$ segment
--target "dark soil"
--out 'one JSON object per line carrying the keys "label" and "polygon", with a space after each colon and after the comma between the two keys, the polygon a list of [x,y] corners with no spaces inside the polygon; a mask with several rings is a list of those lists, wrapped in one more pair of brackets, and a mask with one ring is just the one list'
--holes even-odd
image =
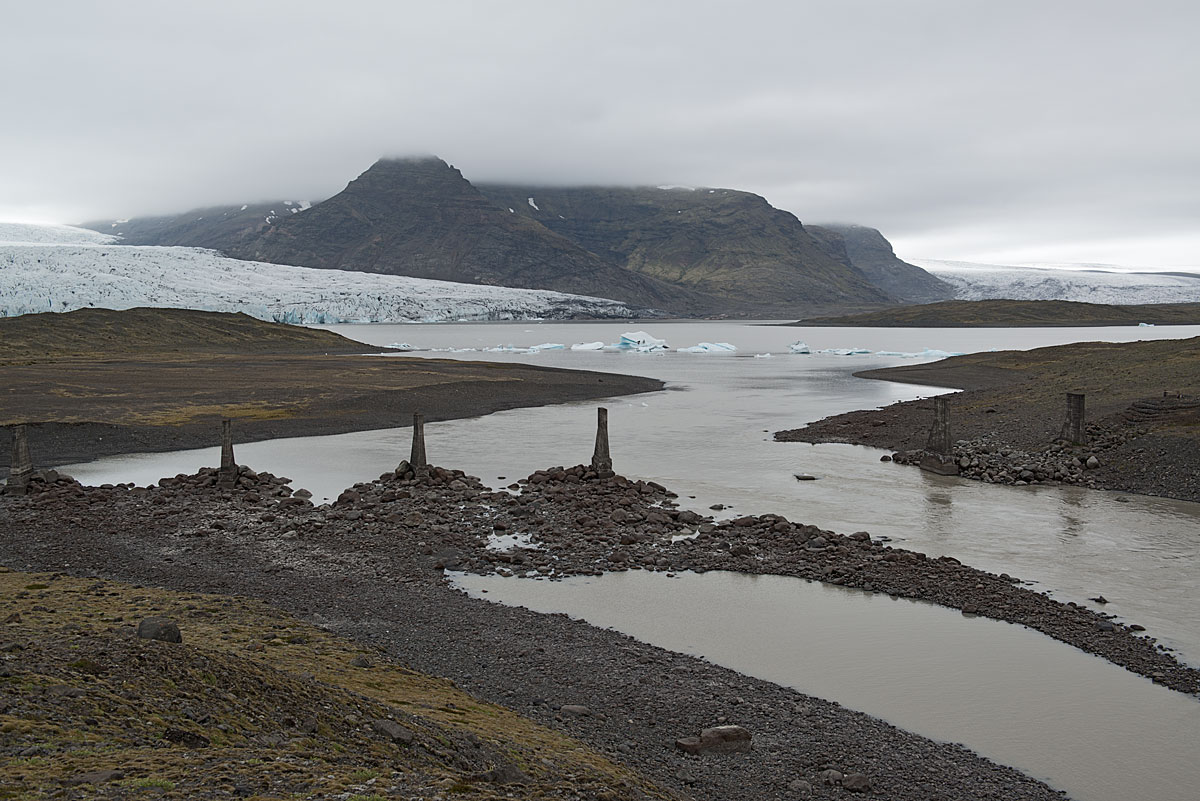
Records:
{"label": "dark soil", "polygon": [[[43,467],[86,461],[108,455],[196,448],[220,444],[220,420],[232,418],[235,442],[341,433],[410,425],[414,411],[431,421],[470,417],[518,407],[615,396],[661,389],[662,383],[653,379],[520,365],[355,355],[385,351],[326,331],[265,322],[243,315],[170,309],[84,310],[62,314],[42,314],[0,319],[0,426],[26,423],[34,464]],[[8,454],[11,433],[0,428],[0,453]],[[8,458],[0,460],[0,477],[8,476]]]}
{"label": "dark soil", "polygon": [[[860,377],[965,389],[948,397],[952,437],[958,441],[954,456],[977,460],[985,452],[1006,471],[1049,463],[1048,477],[1062,460],[1095,458],[1098,464],[1070,484],[1200,502],[1200,386],[1200,338],[1128,343],[1083,343],[1032,350],[973,354],[932,363],[860,372]],[[932,401],[920,400],[832,416],[798,429],[775,432],[779,441],[849,442],[910,453],[923,450],[932,421]],[[1083,392],[1087,398],[1088,442],[1061,447],[1067,392]],[[1000,451],[1010,451],[1010,457],[995,458]],[[1038,482],[1054,483],[1052,476]]]}
{"label": "dark soil", "polygon": [[[0,499],[0,551],[12,567],[61,570],[183,589],[253,595],[380,649],[415,669],[450,677],[470,691],[576,736],[661,784],[700,798],[845,797],[834,775],[864,774],[877,796],[895,799],[1055,798],[1047,787],[954,746],[925,740],[857,712],[557,615],[541,615],[471,599],[444,584],[444,568],[563,575],[625,569],[722,569],[789,574],[929,600],[1036,627],[1184,692],[1197,692],[1200,673],[1177,663],[1148,639],[1100,614],[1026,590],[1014,579],[888,547],[864,533],[844,537],[770,515],[719,522],[677,508],[665,488],[577,468],[540,470],[518,485],[521,494],[494,493],[462,473],[434,468],[421,478],[402,464],[396,472],[347,490],[332,507],[314,508],[271,477],[242,469],[235,490],[219,491],[214,470],[148,488],[84,488],[63,479],[26,497]],[[754,750],[744,755],[693,757],[676,750],[674,741],[721,722],[746,726],[754,736]],[[521,525],[545,550],[499,553],[485,549],[487,534]],[[669,543],[680,529],[700,531],[696,540]]]}
{"label": "dark soil", "polygon": [[[429,422],[475,416],[506,409],[660,390],[663,383],[653,379],[522,365],[503,365],[457,361],[346,356],[262,356],[246,355],[178,359],[58,360],[23,366],[0,366],[0,424],[27,423],[32,458],[37,466],[63,465],[115,454],[164,451],[211,446],[220,443],[220,420],[232,417],[235,442],[389,428],[411,424],[413,412],[421,411]],[[8,453],[11,432],[1,429],[0,453]],[[6,458],[0,465],[0,477],[8,475]]]}
{"label": "dark soil", "polygon": [[1000,300],[963,301],[957,300],[910,306],[895,307],[863,313],[833,317],[813,317],[789,324],[796,326],[905,327],[953,328],[976,327],[1029,327],[1137,325],[1141,323],[1156,325],[1200,325],[1200,303],[1114,305],[1052,300],[1040,301]]}
{"label": "dark soil", "polygon": [[[496,799],[518,792],[524,797],[576,799],[581,795],[618,799],[681,798],[658,788],[572,740],[459,690],[451,682],[410,671],[377,653],[249,599],[158,590],[116,582],[0,570],[0,597],[4,597],[0,663],[0,794],[5,798],[118,799],[148,797],[185,800],[239,797],[328,799],[437,796],[448,787],[460,798]],[[138,637],[141,620],[168,619],[181,643]]]}

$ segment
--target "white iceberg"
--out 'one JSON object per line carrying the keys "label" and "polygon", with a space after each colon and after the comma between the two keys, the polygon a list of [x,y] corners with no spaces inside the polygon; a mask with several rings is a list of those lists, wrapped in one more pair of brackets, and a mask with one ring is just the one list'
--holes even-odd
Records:
{"label": "white iceberg", "polygon": [[596,341],[594,342],[573,344],[570,349],[573,351],[595,351],[602,350],[606,345],[601,341]]}
{"label": "white iceberg", "polygon": [[773,358],[773,353],[760,353],[758,354],[754,354],[754,358]]}
{"label": "white iceberg", "polygon": [[726,352],[734,352],[738,349],[730,343],[716,343],[702,342],[697,345],[681,349],[680,352],[699,353]]}
{"label": "white iceberg", "polygon": [[830,348],[817,351],[817,353],[824,354],[844,356],[871,354],[870,350],[862,348]]}
{"label": "white iceberg", "polygon": [[789,345],[789,352],[793,354],[810,354],[811,350],[807,344],[801,341],[798,341]]}
{"label": "white iceberg", "polygon": [[395,350],[406,351],[413,351],[417,349],[414,346],[408,343],[397,342],[386,345],[385,347]]}
{"label": "white iceberg", "polygon": [[960,352],[950,352],[942,350],[925,348],[923,351],[917,352],[879,351],[874,355],[905,358],[930,358],[939,359],[962,355],[964,354]]}
{"label": "white iceberg", "polygon": [[563,344],[555,343],[542,343],[542,344],[531,346],[528,350],[532,352],[547,350],[562,350],[566,348]]}
{"label": "white iceberg", "polygon": [[643,331],[623,333],[615,347],[619,349],[640,352],[649,352],[660,351],[669,349],[667,341],[656,338]]}

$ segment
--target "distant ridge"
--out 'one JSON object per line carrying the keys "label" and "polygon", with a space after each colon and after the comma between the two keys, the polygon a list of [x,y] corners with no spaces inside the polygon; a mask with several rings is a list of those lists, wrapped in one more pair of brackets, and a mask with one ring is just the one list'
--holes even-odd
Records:
{"label": "distant ridge", "polygon": [[821,247],[834,258],[860,271],[871,281],[897,299],[911,303],[927,303],[952,299],[955,294],[954,287],[918,266],[903,261],[896,257],[891,243],[876,229],[859,225],[808,225],[807,229]]}
{"label": "distant ridge", "polygon": [[859,271],[831,257],[793,214],[771,206],[764,198],[748,192],[716,188],[541,187],[528,185],[481,184],[478,189],[498,206],[512,211],[514,215],[538,222],[615,265],[717,297],[732,312],[752,311],[789,314],[800,308],[861,306],[894,302],[892,297]]}
{"label": "distant ridge", "polygon": [[901,307],[845,316],[808,318],[791,324],[798,326],[900,327],[956,328],[967,327],[1035,327],[1149,325],[1200,325],[1200,303],[1125,305],[1096,304],[1067,301],[1026,301],[997,299],[974,301],[948,301],[922,305]]}

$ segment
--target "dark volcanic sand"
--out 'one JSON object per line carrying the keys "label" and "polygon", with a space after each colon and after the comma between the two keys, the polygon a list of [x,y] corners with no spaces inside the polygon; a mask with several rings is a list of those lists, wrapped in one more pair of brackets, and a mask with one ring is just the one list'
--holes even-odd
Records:
{"label": "dark volcanic sand", "polygon": [[[26,422],[34,466],[47,467],[84,461],[115,454],[168,451],[219,445],[221,418],[232,417],[235,443],[408,426],[417,410],[433,421],[477,416],[513,408],[661,390],[662,382],[647,378],[530,366],[442,360],[356,356],[249,355],[61,361],[1,366],[0,423]],[[11,432],[0,428],[0,477],[7,476]]]}
{"label": "dark volcanic sand", "polygon": [[[932,363],[860,372],[858,376],[965,390],[948,396],[952,438],[970,443],[955,449],[956,456],[978,457],[985,448],[991,460],[1019,472],[1022,466],[1096,457],[1099,466],[1079,472],[1071,484],[1200,502],[1200,408],[1194,403],[1200,395],[1200,339],[1124,343],[1083,343],[1025,351],[973,354]],[[923,449],[932,420],[932,401],[920,400],[832,416],[798,429],[775,432],[778,441],[843,442],[904,451]],[[1052,450],[1066,420],[1066,392],[1085,393],[1090,442],[1081,447]],[[1174,404],[1180,408],[1149,415],[1135,413],[1134,404]],[[996,456],[1002,449],[1015,451],[1011,459]]]}
{"label": "dark volcanic sand", "polygon": [[[1000,767],[954,744],[936,743],[834,704],[557,615],[543,615],[475,600],[445,585],[442,566],[487,570],[509,564],[485,552],[486,534],[517,519],[545,534],[549,553],[570,571],[591,572],[594,553],[604,551],[606,566],[684,559],[696,567],[703,560],[742,559],[711,537],[672,551],[666,543],[673,526],[653,521],[674,511],[661,487],[616,479],[596,480],[560,471],[532,476],[527,501],[506,500],[463,475],[435,469],[431,480],[414,481],[392,476],[348,493],[331,509],[317,509],[281,494],[268,476],[243,475],[238,489],[223,493],[205,485],[211,476],[149,489],[85,488],[66,482],[26,498],[0,497],[0,555],[15,569],[56,570],[183,589],[255,596],[381,649],[417,669],[450,677],[470,691],[566,731],[659,782],[700,799],[846,798],[847,789],[823,782],[822,770],[865,774],[877,797],[909,801],[936,799],[1053,799],[1061,795],[1009,768]],[[675,740],[724,721],[746,726],[754,736],[754,750],[744,755],[693,757],[677,751]],[[852,560],[883,547],[829,536],[836,544],[810,558],[813,565]],[[718,536],[763,547],[761,526],[729,525]],[[783,554],[805,550],[802,526]],[[900,579],[910,563],[881,561]],[[611,522],[611,512],[619,507],[626,515],[624,523]],[[597,522],[564,526],[585,516]],[[583,705],[589,713],[577,714],[568,705]],[[994,576],[989,586],[1009,585]]]}

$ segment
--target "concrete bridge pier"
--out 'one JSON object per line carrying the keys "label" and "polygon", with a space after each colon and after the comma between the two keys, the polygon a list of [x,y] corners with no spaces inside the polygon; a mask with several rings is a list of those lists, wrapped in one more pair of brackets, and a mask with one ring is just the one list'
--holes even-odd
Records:
{"label": "concrete bridge pier", "polygon": [[934,417],[924,450],[925,454],[920,463],[921,469],[941,475],[957,475],[959,471],[958,463],[953,456],[953,442],[951,434],[948,396],[933,397]]}
{"label": "concrete bridge pier", "polygon": [[603,476],[612,474],[613,469],[609,446],[608,423],[608,410],[601,406],[597,411],[597,428],[594,451],[591,461],[592,470]]}
{"label": "concrete bridge pier", "polygon": [[10,473],[5,486],[5,494],[23,495],[28,492],[30,482],[34,473],[28,446],[26,426],[22,424],[12,426],[12,456]]}

